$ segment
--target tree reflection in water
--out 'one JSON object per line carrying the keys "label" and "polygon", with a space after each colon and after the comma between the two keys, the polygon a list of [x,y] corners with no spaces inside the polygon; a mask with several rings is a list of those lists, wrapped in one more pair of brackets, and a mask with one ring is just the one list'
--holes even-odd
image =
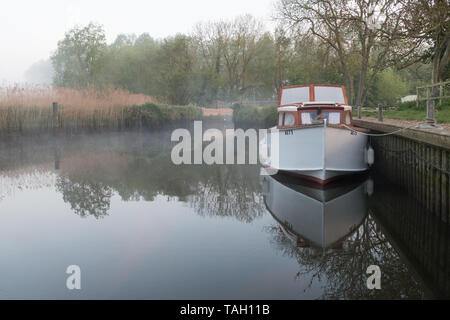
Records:
{"label": "tree reflection in water", "polygon": [[258,181],[259,169],[257,166],[243,165],[230,166],[222,165],[215,168],[211,167],[210,173],[205,180],[199,181],[197,192],[190,197],[189,202],[199,215],[206,216],[228,216],[233,217],[240,221],[246,222],[250,222],[257,218],[262,216],[265,210],[261,193]]}
{"label": "tree reflection in water", "polygon": [[85,217],[90,215],[96,218],[102,218],[107,215],[110,208],[110,200],[113,194],[113,189],[106,185],[100,182],[86,181],[73,182],[70,178],[63,176],[59,176],[56,183],[57,190],[62,193],[63,199],[66,203],[70,203],[72,211],[81,217]]}
{"label": "tree reflection in water", "polygon": [[154,201],[155,197],[161,195],[188,203],[201,216],[229,216],[234,217],[240,221],[249,222],[265,213],[258,181],[259,167],[254,165],[174,165],[170,158],[170,150],[160,150],[152,152],[152,145],[147,144],[139,148],[115,150],[80,151],[73,154],[62,154],[57,185],[57,190],[63,194],[64,201],[70,203],[73,211],[80,216],[92,215],[96,218],[107,215],[110,207],[110,198],[115,194],[119,195],[123,201]]}
{"label": "tree reflection in water", "polygon": [[[375,221],[369,209],[369,213],[357,228],[350,228],[351,232],[336,242],[328,246],[320,246],[297,234],[293,228],[294,225],[308,228],[308,218],[302,222],[300,217],[309,215],[300,213],[308,206],[307,202],[303,207],[296,203],[295,210],[297,210],[296,221],[283,221],[278,224],[267,227],[267,231],[271,236],[270,240],[274,247],[285,256],[297,260],[299,269],[294,278],[308,283],[304,291],[311,290],[313,286],[321,285],[322,289],[320,299],[403,299],[408,298],[413,299],[425,297],[422,283],[411,276],[411,272]],[[381,290],[369,290],[365,284],[369,275],[365,272],[370,265],[378,265],[381,270]],[[287,189],[281,189],[274,185],[269,205],[276,209],[277,201],[288,193]],[[336,213],[341,216],[343,212],[330,212],[326,204],[344,198],[345,194],[330,200],[323,200],[324,219]],[[325,238],[333,227],[328,219],[321,225],[328,224],[323,232]],[[297,191],[301,201],[317,201],[303,195]],[[351,199],[350,205],[355,202],[354,194]],[[283,205],[284,209],[289,211],[289,206]],[[367,197],[364,193],[360,193],[360,197]],[[347,195],[353,193],[348,191]],[[278,198],[274,201],[274,196]]]}
{"label": "tree reflection in water", "polygon": [[[132,159],[122,168],[116,167],[114,179],[97,164],[92,167],[92,172],[85,164],[82,171],[76,171],[72,165],[70,172],[59,176],[57,180],[57,190],[63,194],[64,201],[70,203],[73,211],[80,216],[92,215],[96,218],[107,215],[110,205],[110,199],[115,193],[119,195],[123,201],[137,200],[146,201],[153,201],[157,195],[175,197],[180,201],[186,202],[195,209],[196,213],[203,216],[230,216],[242,221],[249,222],[263,214],[264,208],[257,178],[260,169],[254,166],[175,166],[167,162],[171,160],[164,156],[151,159]],[[101,163],[110,168],[110,157],[104,157]]]}
{"label": "tree reflection in water", "polygon": [[56,175],[56,190],[62,193],[64,201],[69,203],[74,213],[83,217],[90,215],[99,218],[108,215],[112,196],[116,193],[124,201],[153,201],[157,196],[162,195],[188,203],[201,216],[227,216],[234,217],[240,221],[249,222],[265,213],[258,181],[259,169],[256,165],[174,165],[170,158],[171,149],[170,138],[171,130],[158,132],[147,133],[143,132],[116,133],[69,137],[51,137],[22,139],[19,144],[0,145],[0,167],[10,170],[33,171],[33,166],[37,163],[42,164]]}

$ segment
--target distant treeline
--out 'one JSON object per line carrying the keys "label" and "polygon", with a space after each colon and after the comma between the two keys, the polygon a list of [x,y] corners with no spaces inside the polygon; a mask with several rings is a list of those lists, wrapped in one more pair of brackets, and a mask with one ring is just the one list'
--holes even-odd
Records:
{"label": "distant treeline", "polygon": [[[445,43],[440,34],[445,34],[448,23],[445,18],[434,14],[446,9],[444,1],[427,11],[421,8],[422,2],[403,4],[395,0],[367,1],[353,7],[343,0],[311,1],[280,0],[277,11],[281,24],[273,31],[267,31],[262,22],[249,15],[240,16],[230,21],[220,21],[197,24],[190,34],[180,34],[162,39],[154,39],[147,32],[138,36],[133,34],[120,34],[111,45],[107,43],[103,27],[92,23],[87,26],[72,28],[58,44],[57,49],[51,58],[54,70],[54,85],[78,88],[88,86],[113,86],[152,96],[168,104],[185,105],[192,103],[202,106],[213,106],[218,101],[233,102],[245,100],[276,99],[280,86],[313,83],[345,84],[350,103],[374,106],[380,103],[391,105],[397,103],[402,96],[415,93],[415,86],[430,82],[434,63],[430,63],[434,56],[442,55],[439,50]],[[424,32],[422,22],[427,16],[436,17],[435,26],[442,28],[436,36]],[[369,9],[377,10],[381,5],[384,12],[377,23],[368,24],[375,17]],[[444,60],[438,73],[439,78],[446,79],[450,72]]]}

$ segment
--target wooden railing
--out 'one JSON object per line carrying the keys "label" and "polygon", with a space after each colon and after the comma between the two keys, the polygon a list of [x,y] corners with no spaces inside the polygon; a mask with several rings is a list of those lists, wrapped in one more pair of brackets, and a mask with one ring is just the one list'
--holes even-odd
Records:
{"label": "wooden railing", "polygon": [[417,98],[416,102],[418,107],[419,101],[435,100],[440,99],[438,100],[442,101],[442,99],[450,98],[450,81],[445,81],[447,82],[442,82],[430,85],[418,87],[416,88]]}

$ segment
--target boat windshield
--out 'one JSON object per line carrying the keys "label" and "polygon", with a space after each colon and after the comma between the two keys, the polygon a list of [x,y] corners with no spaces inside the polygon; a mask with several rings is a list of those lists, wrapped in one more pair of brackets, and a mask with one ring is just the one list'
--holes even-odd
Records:
{"label": "boat windshield", "polygon": [[322,111],[318,110],[316,111],[308,111],[302,112],[301,119],[302,117],[302,124],[315,124],[322,123],[325,118],[329,124],[339,124],[340,122],[340,112],[332,111]]}

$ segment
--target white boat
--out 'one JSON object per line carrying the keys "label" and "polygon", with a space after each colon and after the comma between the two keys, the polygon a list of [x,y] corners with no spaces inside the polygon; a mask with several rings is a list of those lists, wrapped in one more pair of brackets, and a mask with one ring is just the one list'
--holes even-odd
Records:
{"label": "white boat", "polygon": [[262,165],[273,169],[298,175],[321,184],[325,184],[341,176],[367,171],[373,162],[373,150],[368,144],[367,136],[362,133],[363,129],[357,127],[358,132],[352,130],[352,107],[348,105],[344,87],[337,85],[300,85],[298,86],[285,87],[280,90],[279,105],[277,111],[277,126],[269,129],[267,135],[260,140],[260,158]]}
{"label": "white boat", "polygon": [[363,222],[367,212],[367,196],[373,192],[373,181],[369,178],[365,178],[354,181],[348,181],[323,189],[319,189],[307,184],[300,184],[290,181],[289,177],[278,174],[271,176],[261,176],[260,180],[266,207],[279,224],[281,230],[287,238],[291,240],[296,246],[305,247],[335,248],[341,246],[344,240]]}

